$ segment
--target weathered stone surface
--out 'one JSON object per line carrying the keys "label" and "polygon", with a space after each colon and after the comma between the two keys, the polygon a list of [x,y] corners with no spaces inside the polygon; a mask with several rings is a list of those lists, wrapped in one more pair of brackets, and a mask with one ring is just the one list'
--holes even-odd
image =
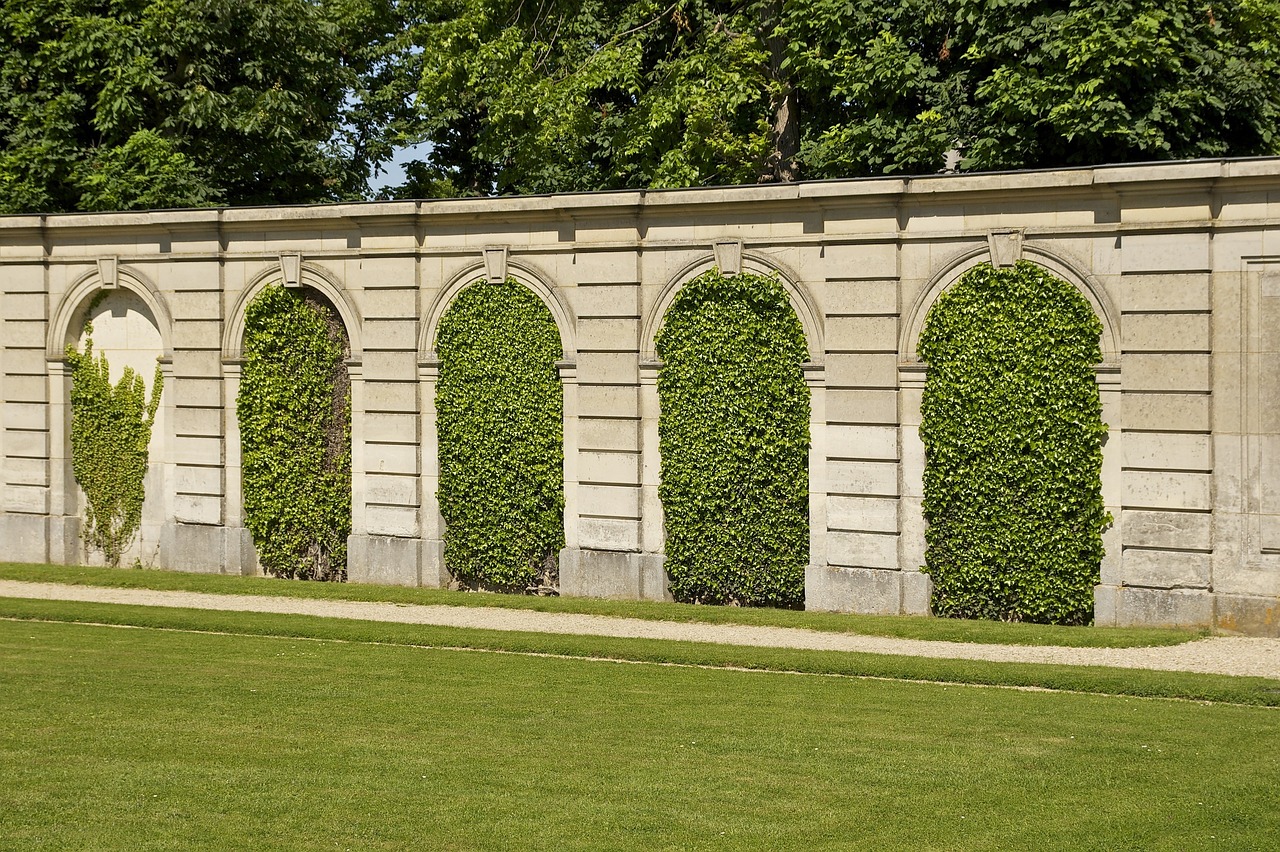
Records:
{"label": "weathered stone surface", "polygon": [[1156,589],[1132,587],[1118,587],[1115,608],[1115,626],[1162,626],[1211,627],[1213,623],[1213,594],[1204,590],[1172,589]]}
{"label": "weathered stone surface", "polygon": [[880,570],[865,568],[831,567],[820,565],[810,565],[806,568],[805,583],[805,606],[807,610],[852,612],[871,614],[900,614],[902,606],[902,572],[895,570]]}
{"label": "weathered stone surface", "polygon": [[1123,511],[1121,522],[1124,544],[1139,547],[1211,551],[1212,546],[1213,515],[1207,513],[1134,510]]}
{"label": "weathered stone surface", "polygon": [[350,582],[417,587],[422,585],[423,562],[422,541],[418,539],[383,536],[352,535],[348,537],[348,578]]}
{"label": "weathered stone surface", "polygon": [[49,561],[50,518],[42,514],[22,514],[7,512],[0,514],[0,539],[4,544],[5,560],[10,561],[44,563]]}
{"label": "weathered stone surface", "polygon": [[1280,637],[1280,598],[1219,594],[1214,596],[1215,612],[1214,626],[1219,630],[1253,636]]}
{"label": "weathered stone surface", "polygon": [[[164,567],[174,570],[196,573],[228,573],[241,574],[240,570],[227,570],[229,566],[242,562],[242,554],[238,552],[244,543],[238,531],[209,524],[192,524],[179,522],[165,525],[161,533],[161,550],[165,555]],[[228,550],[237,552],[228,554]]]}
{"label": "weathered stone surface", "polygon": [[640,551],[640,523],[638,519],[591,517],[582,516],[578,520],[579,543],[583,548],[610,551]]}
{"label": "weathered stone surface", "polygon": [[1195,588],[1208,589],[1211,575],[1210,564],[1210,554],[1206,552],[1126,548],[1123,554],[1122,567],[1122,576],[1125,584],[1155,589]]}
{"label": "weathered stone surface", "polygon": [[671,600],[666,576],[660,558],[646,557],[639,554],[586,549],[566,549],[560,553],[560,594],[567,597],[585,597],[630,600]]}
{"label": "weathered stone surface", "polygon": [[832,531],[827,534],[827,561],[830,565],[891,570],[898,570],[898,542],[896,529],[893,533],[847,532]]}

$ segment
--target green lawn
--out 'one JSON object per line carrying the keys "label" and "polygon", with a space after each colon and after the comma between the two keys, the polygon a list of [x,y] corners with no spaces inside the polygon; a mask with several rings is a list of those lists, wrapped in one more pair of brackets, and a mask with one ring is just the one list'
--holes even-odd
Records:
{"label": "green lawn", "polygon": [[[529,656],[368,643],[409,627],[231,613],[2,601],[8,618],[109,617],[154,625],[143,629],[0,619],[0,846],[17,849],[536,849],[665,848],[1135,849],[1271,849],[1280,831],[1280,714],[1274,708]],[[419,639],[483,645],[487,632],[414,628]],[[555,650],[558,638],[515,634],[513,650]],[[192,628],[327,635],[328,639],[184,632]],[[660,643],[598,639],[598,648],[645,650]],[[664,643],[691,662],[705,647]],[[829,658],[792,651],[794,660]]]}
{"label": "green lawn", "polygon": [[820,631],[930,640],[1019,645],[1055,645],[1077,647],[1127,647],[1173,645],[1201,637],[1204,632],[1173,629],[1073,627],[907,616],[875,616],[768,609],[524,596],[368,585],[284,581],[278,579],[196,574],[162,571],[0,563],[0,579],[23,580],[82,585],[313,598],[480,607],[499,607],[682,622],[723,623],[802,628]]}

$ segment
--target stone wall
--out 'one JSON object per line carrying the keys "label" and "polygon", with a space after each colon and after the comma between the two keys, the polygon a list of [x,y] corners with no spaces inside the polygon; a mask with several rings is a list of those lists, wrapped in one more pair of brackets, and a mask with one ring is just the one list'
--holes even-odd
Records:
{"label": "stone wall", "polygon": [[1098,379],[1108,433],[1102,491],[1114,517],[1095,603],[1098,623],[1211,625],[1252,633],[1280,635],[1280,159],[1263,159],[1023,173],[806,183],[780,186],[270,208],[0,217],[0,386],[4,488],[0,530],[6,559],[80,563],[80,500],[68,463],[68,378],[61,352],[78,335],[88,304],[103,288],[119,291],[125,322],[138,327],[115,348],[160,357],[166,381],[144,527],[134,555],[164,568],[239,574],[258,570],[243,522],[235,403],[246,305],[269,283],[316,288],[339,308],[352,340],[354,496],[351,579],[433,587],[448,581],[441,560],[434,419],[435,328],[454,296],[477,278],[514,276],[548,304],[564,343],[566,540],[560,579],[564,594],[660,599],[665,595],[654,336],[681,285],[714,265],[779,276],[807,333],[812,414],[809,609],[927,613],[921,486],[924,457],[917,430],[926,367],[915,354],[919,334],[933,300],[974,263],[1032,260],[1080,289],[1104,324]]}

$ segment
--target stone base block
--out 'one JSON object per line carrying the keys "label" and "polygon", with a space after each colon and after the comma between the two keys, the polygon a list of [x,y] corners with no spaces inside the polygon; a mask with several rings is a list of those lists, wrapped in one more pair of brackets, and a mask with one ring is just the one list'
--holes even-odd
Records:
{"label": "stone base block", "polygon": [[663,564],[663,556],[656,554],[566,548],[561,551],[559,562],[561,595],[569,597],[581,597],[634,600],[671,601],[667,577]]}
{"label": "stone base block", "polygon": [[79,516],[49,517],[48,563],[70,565],[85,564],[88,559],[81,535],[84,520]]}
{"label": "stone base block", "polygon": [[423,585],[423,543],[421,539],[384,536],[353,535],[348,537],[347,569],[349,582],[418,587]]}
{"label": "stone base block", "polygon": [[[1214,596],[1206,590],[1184,589],[1155,589],[1122,586],[1115,587],[1114,616],[1114,626],[1182,627],[1193,628],[1208,628],[1212,626],[1214,617]],[[1112,605],[1110,601],[1103,601],[1104,610]],[[1099,609],[1095,598],[1095,615]]]}
{"label": "stone base block", "polygon": [[453,580],[452,574],[446,567],[443,556],[443,540],[423,539],[421,543],[422,560],[421,585],[428,588],[448,588]]}
{"label": "stone base block", "polygon": [[[850,612],[869,614],[900,614],[903,606],[903,571],[810,565],[806,567],[805,588],[805,609],[815,611]],[[918,594],[918,588],[913,588],[913,593]]]}
{"label": "stone base block", "polygon": [[169,522],[161,529],[159,553],[156,568],[196,573],[212,573],[251,576],[262,576],[250,532],[245,528]]}
{"label": "stone base block", "polygon": [[1252,636],[1280,638],[1280,597],[1271,596],[1263,597],[1216,594],[1214,598],[1215,610],[1215,627],[1220,630]]}
{"label": "stone base block", "polygon": [[37,563],[48,563],[52,561],[49,553],[50,517],[41,515],[10,513],[2,513],[0,517],[0,544],[3,548],[3,559],[7,561]]}
{"label": "stone base block", "polygon": [[905,570],[901,572],[902,594],[901,614],[908,615],[930,615],[933,586],[931,578],[922,571]]}
{"label": "stone base block", "polygon": [[1109,585],[1095,585],[1094,622],[1095,626],[1104,627],[1113,627],[1118,626],[1118,616],[1121,586]]}

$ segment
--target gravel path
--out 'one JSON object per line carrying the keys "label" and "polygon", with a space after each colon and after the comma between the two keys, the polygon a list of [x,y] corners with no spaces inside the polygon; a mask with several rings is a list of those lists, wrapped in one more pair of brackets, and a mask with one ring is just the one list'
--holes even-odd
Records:
{"label": "gravel path", "polygon": [[658,639],[751,646],[862,652],[936,658],[1121,667],[1257,676],[1280,679],[1280,639],[1215,637],[1167,647],[1113,649],[994,645],[903,639],[819,632],[800,629],[729,625],[694,624],[498,608],[433,606],[109,588],[0,580],[0,597],[25,598],[307,615],[363,620],[498,630]]}

